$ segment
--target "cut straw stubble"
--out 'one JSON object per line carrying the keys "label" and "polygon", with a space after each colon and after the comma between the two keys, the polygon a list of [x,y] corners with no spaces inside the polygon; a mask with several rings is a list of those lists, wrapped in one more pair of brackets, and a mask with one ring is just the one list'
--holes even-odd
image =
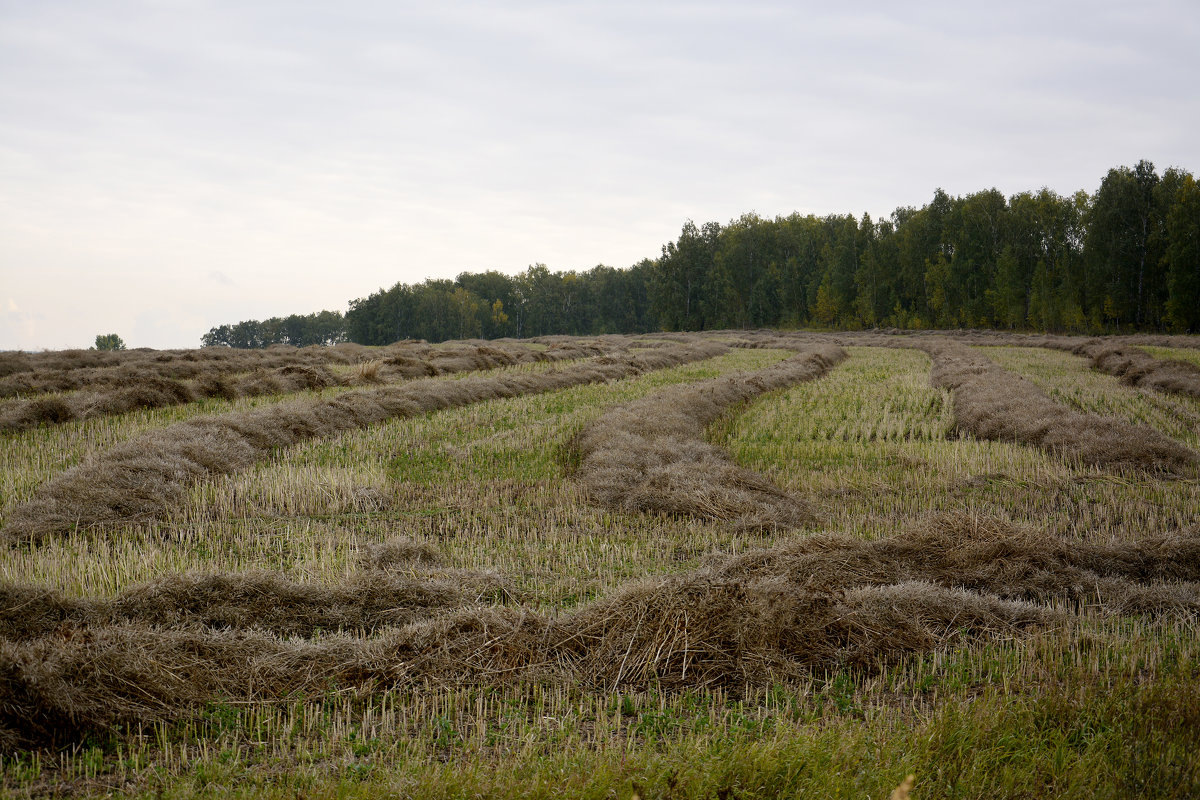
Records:
{"label": "cut straw stubble", "polygon": [[[840,534],[808,537],[773,548],[720,558],[689,574],[639,581],[579,610],[558,616],[507,606],[462,607],[473,602],[438,578],[426,584],[396,577],[395,625],[369,637],[328,631],[310,639],[283,638],[249,613],[224,612],[225,624],[204,623],[212,611],[203,581],[175,579],[125,593],[91,621],[79,619],[23,641],[0,640],[0,749],[67,743],[100,729],[182,717],[210,702],[275,702],[332,688],[366,694],[428,682],[495,686],[533,679],[593,688],[674,689],[763,685],[837,667],[869,671],[895,658],[960,642],[1015,634],[1080,612],[1194,615],[1198,609],[1196,581],[1200,579],[1200,537],[1181,533],[1135,544],[1081,546],[994,520],[955,514],[932,516],[914,530],[874,542]],[[298,617],[309,616],[312,599],[323,592],[342,597],[344,619],[359,620],[381,613],[362,592],[310,588],[280,579],[256,582],[247,609],[272,601],[297,603]],[[386,558],[369,560],[350,586],[390,580],[378,572]],[[172,618],[164,628],[163,607],[181,600],[197,614]],[[24,613],[14,605],[6,617]]]}
{"label": "cut straw stubble", "polygon": [[1115,418],[1077,412],[1049,398],[1030,381],[1007,371],[984,356],[957,342],[946,339],[920,339],[913,344],[933,359],[932,385],[953,390],[955,420],[960,429],[983,439],[1014,441],[1043,448],[1084,464],[1120,470],[1130,469],[1151,472],[1192,474],[1200,464],[1200,454],[1154,429],[1130,424]]}
{"label": "cut straw stubble", "polygon": [[248,467],[266,453],[310,439],[327,437],[392,419],[494,399],[558,390],[585,384],[609,381],[712,357],[728,351],[724,345],[705,342],[646,352],[604,357],[591,362],[537,374],[509,374],[493,377],[469,377],[458,380],[424,379],[401,385],[346,393],[332,399],[284,403],[266,408],[194,419],[145,434],[101,454],[90,461],[62,473],[37,490],[31,500],[13,510],[1,535],[10,543],[36,543],[50,536],[61,536],[81,527],[163,517],[171,508],[183,502],[187,488],[207,475],[233,472]]}
{"label": "cut straw stubble", "polygon": [[576,436],[570,446],[578,460],[577,478],[595,503],[622,511],[679,514],[728,522],[739,528],[792,527],[811,521],[812,514],[802,501],[788,494],[762,475],[735,465],[723,450],[704,441],[705,429],[730,409],[765,393],[818,378],[846,357],[845,351],[834,345],[817,345],[806,348],[789,359],[754,373],[741,373],[668,389],[609,411]]}

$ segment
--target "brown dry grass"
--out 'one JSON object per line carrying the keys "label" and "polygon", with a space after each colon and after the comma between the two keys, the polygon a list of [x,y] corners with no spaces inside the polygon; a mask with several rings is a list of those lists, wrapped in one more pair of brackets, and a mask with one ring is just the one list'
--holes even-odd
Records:
{"label": "brown dry grass", "polygon": [[[0,583],[0,637],[14,642],[29,641],[49,636],[67,637],[89,627],[130,624],[158,627],[198,626],[216,629],[254,629],[279,635],[312,637],[322,632],[346,631],[368,633],[413,622],[434,610],[512,599],[513,591],[498,575],[486,572],[447,569],[439,566],[440,556],[431,546],[404,539],[387,541],[367,550],[358,569],[348,580],[333,586],[299,582],[263,570],[241,574],[193,573],[170,575],[125,591],[114,599],[71,598],[53,589]],[[433,575],[418,577],[406,573],[429,568]]]}
{"label": "brown dry grass", "polygon": [[[714,561],[693,573],[638,582],[590,605],[558,617],[498,606],[463,608],[464,595],[441,582],[424,583],[380,575],[335,588],[314,589],[264,577],[248,583],[246,608],[211,619],[213,605],[237,606],[239,594],[207,596],[195,579],[179,577],[128,592],[87,619],[71,619],[37,632],[36,638],[0,642],[0,740],[8,747],[73,741],[91,731],[183,716],[216,699],[234,703],[283,700],[315,691],[371,692],[398,685],[476,683],[502,684],[535,678],[597,688],[671,688],[760,685],[840,665],[870,670],[901,655],[980,637],[1006,636],[1086,608],[1100,613],[1195,614],[1200,573],[1200,536],[1161,537],[1139,545],[1069,545],[1038,533],[967,515],[942,515],[909,533],[877,541],[828,534]],[[406,622],[372,637],[314,632],[322,615],[347,621],[342,631]],[[31,599],[11,588],[0,616],[8,629],[19,628]],[[272,598],[295,611],[278,617],[268,609]],[[302,631],[287,627],[292,618],[311,621]],[[311,638],[283,638],[277,633],[298,633]]]}
{"label": "brown dry grass", "polygon": [[1103,340],[1076,347],[1073,351],[1090,359],[1093,368],[1122,379],[1131,385],[1177,394],[1200,398],[1200,367],[1183,361],[1171,359],[1161,359],[1135,347],[1107,344]]}
{"label": "brown dry grass", "polygon": [[[992,787],[1117,785],[1171,790],[1195,763],[1185,746],[1194,720],[1195,630],[1200,581],[1193,482],[1163,474],[1113,475],[1034,448],[944,435],[954,427],[950,389],[930,389],[924,354],[860,350],[822,380],[767,397],[737,418],[747,424],[725,444],[761,437],[813,443],[741,463],[820,503],[839,506],[838,534],[739,529],[728,520],[615,512],[583,502],[580,483],[560,479],[562,445],[607,410],[668,385],[772,364],[780,353],[739,349],[718,360],[611,386],[590,386],[396,420],[271,454],[269,461],[237,475],[208,475],[167,518],[8,550],[0,610],[0,750],[66,744],[66,749],[6,757],[6,793],[234,791],[275,795],[425,793],[486,796],[489,790],[410,780],[424,762],[455,776],[486,765],[500,776],[582,774],[610,762],[622,782],[588,790],[599,797],[627,791],[631,753],[703,770],[746,761],[765,773],[791,775],[795,764],[825,764],[823,782],[795,783],[790,793],[885,796],[909,770],[922,775],[922,793],[987,796]],[[1128,396],[1146,397],[1072,358],[1042,351],[1107,399],[1071,407],[1114,414]],[[708,749],[709,717],[695,718],[695,704],[712,702],[737,726],[733,749]],[[1146,705],[1119,690],[1125,680],[1146,693],[1173,739],[1161,746],[1138,724]],[[672,779],[643,793],[714,796],[731,784]],[[1070,403],[1022,359],[995,354],[1008,370],[1036,378],[1050,396]],[[27,461],[68,430],[22,433]],[[767,335],[741,332],[710,337],[731,348],[756,347]],[[377,769],[378,784],[338,777],[346,764]],[[811,433],[759,412],[765,405],[811,423]],[[901,384],[859,363],[900,363]],[[884,781],[841,787],[845,776],[881,772]],[[823,337],[771,336],[772,348],[814,342]],[[769,752],[811,736],[822,748]],[[1144,766],[1147,782],[1120,761],[1126,752]],[[675,353],[676,344],[644,339],[655,353]],[[132,418],[98,422],[134,434]],[[578,795],[549,777],[547,791]],[[1061,754],[1096,768],[1057,764]],[[933,507],[958,513],[920,516]],[[535,761],[513,760],[520,747]]]}
{"label": "brown dry grass", "polygon": [[1085,463],[1109,468],[1191,473],[1200,465],[1200,454],[1155,430],[1113,418],[1077,412],[1049,398],[1031,382],[1006,371],[984,356],[955,341],[933,338],[916,340],[915,344],[933,359],[931,378],[933,385],[953,389],[955,418],[959,428],[981,438],[1014,441],[1041,447]]}
{"label": "brown dry grass", "polygon": [[31,500],[12,511],[2,535],[8,542],[33,542],[97,524],[159,518],[184,499],[188,487],[206,475],[232,472],[246,467],[271,450],[400,417],[492,399],[548,391],[614,379],[711,357],[725,350],[720,344],[698,343],[672,349],[603,357],[594,362],[534,375],[511,374],[493,378],[478,377],[452,381],[428,380],[347,393],[328,400],[286,403],[240,413],[198,418],[156,430],[124,443],[61,474],[37,490]]}
{"label": "brown dry grass", "polygon": [[[0,407],[0,433],[9,433],[49,424],[57,424],[144,409],[181,405],[212,396],[227,399],[288,394],[337,386],[370,385],[526,363],[553,362],[592,357],[626,349],[628,341],[621,339],[603,342],[575,341],[536,351],[516,343],[451,343],[436,347],[420,343],[377,349],[374,360],[359,361],[355,371],[337,374],[326,364],[316,363],[319,353],[308,356],[315,363],[289,363],[266,370],[267,357],[242,355],[248,351],[221,350],[227,358],[205,362],[189,362],[186,371],[173,362],[126,365],[108,368],[64,369],[49,373],[36,371],[19,373],[0,383],[0,396],[18,394],[27,395],[85,388],[72,394],[12,400]],[[188,380],[161,375],[163,371],[188,374]],[[295,354],[274,357],[292,360]],[[330,353],[331,363],[342,363]]]}
{"label": "brown dry grass", "polygon": [[[847,356],[838,346],[824,345],[804,350],[792,358],[754,373],[743,373],[664,390],[652,396],[612,409],[577,435],[569,448],[578,463],[577,476],[593,502],[627,512],[639,511],[687,515],[732,522],[737,528],[796,526],[812,519],[806,506],[758,474],[733,464],[723,450],[704,441],[704,430],[733,407],[762,394],[818,377]],[[756,345],[742,340],[743,347]]]}
{"label": "brown dry grass", "polygon": [[6,354],[0,365],[0,396],[5,397],[100,387],[109,388],[122,386],[152,377],[176,380],[193,380],[209,376],[272,370],[288,366],[324,366],[357,364],[369,359],[372,352],[379,349],[349,344],[333,346],[297,348],[282,346],[258,350],[236,350],[222,347],[174,351],[137,350],[114,352],[80,351],[58,351],[30,354]]}

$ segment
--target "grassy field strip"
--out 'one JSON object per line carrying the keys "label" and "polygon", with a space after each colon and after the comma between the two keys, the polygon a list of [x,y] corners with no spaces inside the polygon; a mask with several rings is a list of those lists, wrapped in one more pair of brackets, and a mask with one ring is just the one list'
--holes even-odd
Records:
{"label": "grassy field strip", "polygon": [[582,384],[602,382],[713,356],[727,349],[719,345],[696,342],[672,349],[630,353],[534,375],[509,373],[494,377],[472,377],[454,381],[424,380],[347,393],[332,400],[309,403],[294,402],[236,415],[229,414],[179,423],[106,451],[95,459],[68,470],[37,489],[30,501],[11,510],[1,534],[11,542],[37,542],[94,525],[160,518],[185,497],[188,487],[208,474],[233,472],[246,468],[275,449],[367,426],[395,417],[413,416],[437,409],[467,405],[489,399],[556,390]]}
{"label": "grassy field strip", "polygon": [[[34,489],[59,473],[82,462],[87,458],[147,432],[199,417],[244,412],[292,401],[314,402],[331,399],[348,392],[362,390],[354,387],[333,387],[317,391],[304,391],[289,395],[249,397],[231,401],[217,398],[208,398],[186,405],[137,411],[118,417],[101,417],[52,427],[38,428],[15,434],[0,436],[0,521],[14,505],[28,500]],[[531,363],[484,371],[480,374],[539,374],[557,367],[547,363]],[[439,380],[456,380],[469,377],[471,373],[445,375]]]}
{"label": "grassy field strip", "polygon": [[[1141,583],[1200,569],[1200,481],[1102,471],[1033,447],[957,434],[950,392],[929,386],[930,358],[917,350],[859,347],[820,380],[768,394],[709,428],[709,440],[821,508],[828,527],[846,531],[739,532],[709,521],[612,512],[586,503],[577,484],[565,480],[571,438],[611,408],[677,385],[770,366],[788,353],[750,349],[630,378],[420,414],[281,449],[243,472],[207,477],[165,519],[123,527],[119,537],[91,531],[2,554],[0,569],[17,582],[61,587],[68,598],[113,598],[155,578],[164,595],[136,589],[142,624],[159,618],[172,627],[148,631],[131,624],[62,629],[30,649],[0,640],[6,680],[0,683],[0,730],[36,719],[13,676],[28,670],[49,694],[45,705],[104,720],[107,691],[133,717],[182,702],[198,712],[134,735],[102,728],[66,751],[16,752],[0,744],[0,794],[11,795],[438,797],[885,797],[911,772],[920,798],[1197,796],[1200,765],[1194,746],[1200,714],[1200,640],[1192,617],[1088,616],[1080,608],[1197,601],[1193,586]],[[376,599],[385,615],[406,611],[406,585],[444,587],[500,607],[433,619],[398,637],[343,637],[333,630]],[[708,676],[766,674],[771,652],[821,665],[773,682],[703,686]],[[929,570],[952,584],[1044,598],[1043,611],[995,606],[973,593],[919,583]],[[1070,355],[1063,354],[1098,382],[1087,391],[1098,405],[1119,404],[1126,387]],[[253,604],[258,585],[310,602],[311,617]],[[551,633],[556,657],[508,658],[506,648],[544,647]],[[257,639],[238,630],[257,621],[298,635]],[[175,585],[211,581],[194,608]],[[27,598],[5,621],[23,626],[36,616]],[[371,584],[363,568],[385,563],[387,584]],[[457,669],[486,678],[453,686]]]}
{"label": "grassy field strip", "polygon": [[104,416],[123,414],[134,410],[184,405],[213,396],[231,400],[241,397],[291,394],[306,390],[318,390],[341,385],[367,387],[444,374],[479,371],[504,366],[541,361],[565,361],[602,355],[626,347],[625,339],[598,344],[575,343],[536,351],[511,343],[477,344],[454,344],[450,346],[400,345],[360,353],[376,357],[338,373],[323,364],[293,365],[239,374],[214,371],[198,374],[193,380],[178,380],[157,376],[132,374],[116,384],[104,387],[88,387],[72,393],[43,395],[0,403],[0,434]]}
{"label": "grassy field strip", "polygon": [[[834,369],[820,383],[804,384],[764,398],[750,405],[742,415],[722,421],[713,431],[713,439],[727,447],[739,463],[766,474],[784,486],[819,497],[838,528],[847,527],[871,536],[894,532],[897,524],[928,511],[954,508],[952,489],[985,475],[1038,483],[1057,476],[1060,470],[1052,457],[1035,449],[1014,444],[950,438],[954,425],[949,391],[929,386],[929,357],[917,350],[851,347],[849,359]],[[871,528],[863,529],[857,520],[867,521]]]}
{"label": "grassy field strip", "polygon": [[387,422],[282,450],[243,472],[212,476],[197,484],[165,523],[129,525],[119,537],[88,532],[44,543],[34,551],[8,550],[0,561],[0,575],[15,582],[57,587],[71,595],[108,596],[161,575],[195,570],[237,572],[258,568],[278,569],[297,579],[335,585],[351,575],[365,546],[401,535],[438,544],[452,568],[493,569],[513,578],[521,594],[536,606],[571,605],[645,574],[673,571],[711,551],[736,546],[734,534],[696,522],[617,514],[585,504],[575,483],[563,480],[560,446],[611,405],[644,396],[670,384],[707,379],[738,370],[759,369],[789,356],[782,350],[735,350],[719,357],[604,384],[590,384],[550,393],[494,400]]}
{"label": "grassy field strip", "polygon": [[649,397],[615,407],[576,436],[571,443],[572,456],[578,463],[575,477],[585,486],[590,500],[617,510],[691,516],[725,522],[739,528],[800,527],[814,520],[806,505],[755,473],[732,465],[724,451],[703,441],[705,429],[730,410],[766,392],[819,378],[847,356],[844,350],[834,345],[815,345],[798,351],[793,357],[752,373],[742,373],[666,389]]}
{"label": "grassy field strip", "polygon": [[1117,378],[1089,368],[1087,360],[1068,353],[1034,348],[990,347],[981,350],[1006,369],[1027,377],[1053,398],[1083,412],[1121,418],[1130,423],[1149,426],[1194,448],[1200,447],[1200,399],[1141,389],[1126,385]]}
{"label": "grassy field strip", "polygon": [[[1114,796],[1184,796],[1196,787],[1189,730],[1175,716],[1200,702],[1188,669],[1198,661],[1195,637],[1172,626],[1108,622],[1075,632],[1051,633],[1018,645],[1006,643],[912,657],[874,677],[837,673],[794,687],[766,687],[738,696],[719,690],[673,696],[651,691],[596,695],[565,687],[530,686],[436,691],[425,687],[377,695],[365,703],[336,696],[321,704],[272,706],[215,706],[192,724],[158,727],[151,735],[111,749],[95,743],[70,751],[5,758],[1,775],[8,791],[49,796],[139,791],[168,798],[194,797],[220,787],[237,787],[232,796],[373,798],[388,795],[428,798],[627,798],[638,788],[641,797],[720,796],[884,798],[909,771],[917,774],[916,797],[976,798],[1027,796],[1031,787],[1054,797],[1095,797],[1103,786]],[[1102,645],[1115,638],[1127,643],[1115,651]]]}
{"label": "grassy field strip", "polygon": [[1157,358],[1172,360],[1183,361],[1194,365],[1200,367],[1200,349],[1192,348],[1168,347],[1163,347],[1147,345],[1141,345],[1140,349],[1144,350]]}
{"label": "grassy field strip", "polygon": [[601,414],[607,406],[643,396],[667,385],[706,379],[737,370],[758,369],[788,357],[788,352],[775,350],[755,351],[736,350],[717,357],[604,384],[590,384],[543,394],[493,400],[457,409],[438,411],[426,416],[391,420],[367,432],[353,431],[331,439],[312,441],[275,456],[260,469],[262,473],[287,464],[305,468],[360,468],[365,462],[385,471],[396,481],[434,486],[464,482],[517,481],[532,483],[561,476],[561,456],[557,449],[568,437]]}
{"label": "grassy field strip", "polygon": [[[1200,523],[1200,489],[1195,482],[1153,479],[1127,480],[1063,460],[1040,449],[1015,443],[955,436],[950,392],[929,386],[930,358],[917,350],[853,347],[850,358],[817,383],[803,385],[759,399],[740,416],[722,421],[713,431],[713,440],[728,449],[743,466],[762,472],[793,491],[813,496],[835,527],[869,537],[888,535],[929,511],[966,511],[1029,523],[1071,539],[1102,541],[1155,531],[1181,530]],[[1078,357],[1032,349],[1036,354],[1062,355],[1113,392],[1126,391],[1114,379],[1090,371]]]}

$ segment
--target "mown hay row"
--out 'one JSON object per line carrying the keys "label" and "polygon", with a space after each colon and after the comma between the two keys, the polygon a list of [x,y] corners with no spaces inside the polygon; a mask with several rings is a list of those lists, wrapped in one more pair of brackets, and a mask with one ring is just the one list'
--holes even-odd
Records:
{"label": "mown hay row", "polygon": [[1135,542],[1096,544],[1067,541],[1000,520],[957,512],[931,515],[902,535],[875,540],[839,535],[813,536],[775,548],[754,551],[727,559],[712,568],[724,580],[774,579],[783,574],[815,591],[832,592],[852,587],[891,585],[915,580],[1030,603],[1091,608],[1105,614],[1200,613],[1200,529],[1149,535]]}
{"label": "mown hay row", "polygon": [[107,371],[113,387],[105,391],[87,391],[65,396],[41,397],[12,401],[0,408],[0,433],[19,431],[46,424],[56,424],[137,410],[186,404],[209,396],[232,400],[244,397],[285,394],[333,387],[391,383],[415,378],[494,368],[522,363],[551,362],[598,356],[615,350],[615,346],[578,342],[537,351],[514,344],[481,344],[434,348],[427,346],[409,347],[398,353],[394,347],[375,360],[361,364],[356,372],[340,376],[322,365],[291,365],[239,375],[217,370],[198,374],[193,381],[184,381],[147,374],[131,373],[123,369]]}
{"label": "mown hay row", "polygon": [[1123,344],[1129,346],[1149,346],[1173,348],[1181,348],[1200,349],[1200,336],[1196,335],[1129,334],[1115,338]]}
{"label": "mown hay row", "polygon": [[[372,633],[386,627],[398,627],[426,617],[433,611],[514,599],[514,589],[496,573],[459,570],[440,566],[440,556],[431,547],[397,539],[368,549],[359,571],[337,586],[295,582],[281,575],[264,571],[241,574],[200,574],[166,575],[144,585],[131,588],[112,599],[71,598],[54,589],[0,582],[0,638],[16,642],[51,636],[67,636],[89,627],[134,624],[156,627],[205,627],[215,629],[251,629],[283,636],[309,637],[322,632]],[[399,570],[433,572],[436,577],[420,578],[399,574]]]}
{"label": "mown hay row", "polygon": [[1012,441],[1038,446],[1092,465],[1110,468],[1190,473],[1200,465],[1200,454],[1151,428],[1129,424],[1119,419],[1077,412],[1049,398],[1031,382],[1002,368],[986,357],[957,342],[946,339],[916,340],[913,345],[930,355],[933,361],[931,376],[933,385],[953,390],[955,420],[959,428],[981,438]]}
{"label": "mown hay row", "polygon": [[0,397],[124,386],[151,378],[195,381],[242,373],[265,372],[291,367],[306,368],[360,365],[395,357],[447,363],[447,370],[456,371],[451,364],[455,358],[469,357],[482,349],[503,352],[523,360],[561,360],[571,352],[596,354],[625,348],[631,340],[627,337],[608,336],[550,343],[546,351],[534,351],[518,340],[468,340],[431,345],[423,341],[404,341],[380,348],[343,343],[333,347],[274,347],[263,350],[236,350],[228,348],[209,348],[185,351],[130,351],[103,355],[109,360],[99,364],[87,357],[74,366],[70,356],[88,356],[88,351],[66,351],[32,354],[8,354],[8,372],[0,371]]}
{"label": "mown hay row", "polygon": [[734,465],[723,450],[704,441],[704,430],[730,408],[762,394],[819,377],[847,356],[838,346],[826,345],[809,348],[782,362],[754,373],[741,373],[668,389],[610,410],[578,434],[569,447],[578,461],[577,477],[595,503],[625,511],[682,514],[732,522],[739,527],[796,526],[812,520],[806,506],[757,473]]}
{"label": "mown hay row", "polygon": [[183,716],[210,702],[278,701],[338,689],[366,693],[425,682],[495,684],[538,678],[599,689],[760,685],[832,668],[873,669],[880,661],[981,637],[1008,636],[1086,608],[1102,613],[1195,614],[1200,608],[1200,535],[1162,536],[1143,544],[1080,546],[991,521],[955,514],[931,518],[921,530],[874,542],[848,536],[823,536],[716,561],[688,575],[643,581],[572,613],[555,617],[510,607],[454,609],[452,604],[413,606],[415,616],[425,611],[431,616],[371,638],[325,634],[312,640],[281,638],[250,626],[220,630],[190,626],[161,628],[134,621],[70,629],[28,641],[0,641],[0,748],[71,742],[92,731]]}
{"label": "mown hay row", "polygon": [[271,394],[285,394],[342,385],[346,382],[324,367],[289,366],[268,372],[258,372],[239,378],[220,375],[206,375],[192,382],[156,377],[143,377],[107,391],[85,391],[63,396],[45,396],[7,402],[0,410],[0,433],[11,433],[45,425],[60,424],[103,416],[122,414],[138,410],[184,405],[208,397],[230,399]]}
{"label": "mown hay row", "polygon": [[588,363],[538,374],[516,374],[445,381],[428,379],[370,390],[348,392],[330,400],[294,401],[247,411],[192,419],[141,435],[55,477],[37,490],[31,499],[13,510],[1,535],[7,542],[37,542],[49,536],[64,535],[77,528],[140,519],[162,518],[172,506],[183,503],[187,488],[207,475],[233,472],[251,465],[266,452],[313,438],[325,437],[395,418],[489,400],[550,391],[621,378],[707,358],[726,352],[728,348],[712,343],[698,343],[673,349],[604,357]]}
{"label": "mown hay row", "polygon": [[0,751],[77,742],[89,734],[183,717],[210,703],[272,702],[341,690],[365,694],[424,682],[503,684],[525,679],[544,679],[595,688],[741,685],[810,668],[836,666],[841,651],[863,658],[924,648],[975,635],[1008,634],[1046,619],[1045,613],[1033,607],[922,584],[853,591],[837,599],[784,592],[779,586],[724,586],[699,578],[631,592],[587,617],[558,620],[509,608],[470,610],[400,628],[370,640],[346,636],[324,636],[318,639],[283,639],[253,630],[157,629],[132,624],[90,628],[75,636],[14,643],[0,640]]}
{"label": "mown hay row", "polygon": [[380,349],[345,343],[330,347],[313,346],[302,348],[282,346],[250,350],[213,347],[190,350],[173,350],[161,351],[145,349],[114,352],[80,351],[48,351],[44,353],[18,353],[0,354],[0,397],[72,390],[94,387],[111,387],[150,377],[192,380],[208,375],[224,375],[293,366],[309,367],[360,364],[394,350],[429,346],[422,343],[404,342]]}
{"label": "mown hay row", "polygon": [[1158,358],[1136,347],[1137,343],[1179,347],[1200,347],[1200,337],[1175,337],[1125,336],[1094,338],[1048,334],[1025,334],[980,330],[958,331],[920,331],[885,333],[860,333],[838,334],[832,337],[841,343],[868,346],[902,346],[906,343],[926,350],[934,341],[949,339],[961,344],[984,346],[1034,347],[1069,352],[1089,359],[1092,368],[1123,379],[1131,385],[1200,398],[1200,367],[1184,361]]}
{"label": "mown hay row", "polygon": [[1200,368],[1193,364],[1173,359],[1160,359],[1138,348],[1100,340],[1090,340],[1071,348],[1071,352],[1089,359],[1092,368],[1119,378],[1131,385],[1200,399]]}

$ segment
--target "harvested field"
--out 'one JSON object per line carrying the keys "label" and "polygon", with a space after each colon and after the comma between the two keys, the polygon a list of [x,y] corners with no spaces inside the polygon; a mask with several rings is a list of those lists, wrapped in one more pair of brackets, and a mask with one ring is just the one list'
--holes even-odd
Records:
{"label": "harvested field", "polygon": [[[978,336],[947,348],[934,336],[720,333],[586,341],[578,366],[533,362],[368,388],[322,387],[286,397],[217,398],[11,433],[2,440],[5,526],[30,525],[0,557],[0,782],[12,796],[240,794],[250,796],[780,796],[885,797],[912,773],[919,798],[1085,794],[1186,796],[1200,790],[1197,614],[1200,610],[1200,484],[1188,460],[1197,436],[1181,414],[1197,401],[1125,383],[1078,356],[1023,339]],[[180,425],[248,432],[279,422],[237,465],[161,477],[151,510],[64,531],[31,513],[71,469],[171,439]],[[962,391],[973,374],[1001,382],[1008,394],[1062,421],[1057,438],[977,432],[963,422]],[[1096,427],[1151,431],[1152,457],[1090,458]],[[400,392],[458,399],[397,414],[318,416],[313,408],[401,407]],[[529,347],[567,352],[575,343],[556,336]]]}
{"label": "harvested field", "polygon": [[739,374],[673,388],[608,412],[582,432],[571,442],[571,456],[579,462],[577,474],[592,500],[620,510],[692,515],[729,522],[737,527],[796,526],[812,518],[802,502],[793,499],[756,473],[734,466],[720,449],[703,442],[704,431],[723,414],[759,395],[819,377],[846,356],[837,346],[825,345],[806,349],[789,359],[758,372]]}
{"label": "harvested field", "polygon": [[1149,345],[1140,345],[1140,349],[1159,359],[1181,361],[1200,367],[1200,350],[1193,348],[1171,347],[1161,347]]}
{"label": "harvested field", "polygon": [[[31,386],[21,393],[11,378],[0,393],[35,395],[32,399],[10,401],[0,406],[0,434],[143,409],[182,405],[213,396],[229,400],[266,395],[280,395],[339,386],[364,386],[527,363],[574,360],[626,349],[627,341],[617,336],[604,341],[558,344],[539,351],[511,343],[496,343],[434,347],[427,345],[400,345],[377,349],[370,361],[360,361],[353,371],[334,372],[335,368],[318,363],[292,363],[266,370],[258,363],[252,372],[243,372],[245,366],[257,360],[239,355],[209,362],[204,369],[183,370],[156,364],[90,370],[62,370],[38,384],[39,373],[19,373],[15,376]],[[108,390],[88,390],[64,394],[40,394],[63,389],[109,385]],[[188,374],[189,380],[179,380],[180,373]]]}
{"label": "harvested field", "polygon": [[[1200,609],[1200,536],[1160,538],[1136,545],[1079,546],[965,517],[945,517],[908,536],[870,542],[850,537],[819,537],[714,563],[696,573],[644,583],[559,618],[499,609],[437,614],[501,589],[494,578],[459,576],[458,585],[390,578],[375,570],[334,590],[296,585],[265,575],[176,579],[134,589],[108,603],[85,603],[10,587],[5,603],[22,610],[18,618],[0,618],[0,630],[12,644],[0,656],[8,682],[0,735],[25,744],[183,712],[218,697],[237,702],[276,700],[332,681],[343,688],[388,687],[418,682],[509,681],[536,677],[598,688],[745,686],[799,677],[814,668],[850,665],[869,670],[910,651],[931,649],[962,637],[999,636],[1053,621],[1058,614],[1046,605],[1096,606],[1108,614],[1191,614]],[[262,633],[311,636],[317,628],[371,632],[386,626],[402,627],[375,640],[340,638],[304,646],[264,637]],[[169,636],[155,629],[164,624],[185,629]]]}
{"label": "harvested field", "polygon": [[1200,399],[1200,366],[1189,360],[1162,358],[1136,347],[1111,345],[1100,342],[1093,345],[1080,348],[1075,351],[1091,359],[1093,368],[1121,378],[1132,385]]}
{"label": "harvested field", "polygon": [[[915,523],[929,513],[968,509],[991,518],[1036,522],[1040,529],[1069,541],[1111,541],[1141,536],[1148,531],[1177,532],[1200,528],[1200,483],[1163,476],[1127,478],[1083,464],[1067,461],[1046,450],[1017,443],[958,435],[951,391],[930,386],[931,360],[921,351],[852,346],[849,358],[817,383],[799,385],[717,425],[715,439],[733,452],[738,463],[760,472],[792,493],[804,493],[826,516],[826,526],[874,539]],[[1127,401],[1132,390],[1109,377],[1091,371],[1081,359],[1032,348],[1021,352],[1045,358],[1063,357],[1075,376],[1095,381],[1089,392],[1091,402],[1109,407]],[[996,358],[1003,350],[987,349]]]}
{"label": "harvested field", "polygon": [[998,347],[982,351],[1006,369],[1023,374],[1049,397],[1073,410],[1095,415],[1119,418],[1127,423],[1153,429],[1195,449],[1200,446],[1200,398],[1154,390],[1146,386],[1133,385],[1122,377],[1089,366],[1089,360],[1075,355],[1041,349]]}
{"label": "harvested field", "polygon": [[982,438],[1009,440],[1042,447],[1089,464],[1124,469],[1178,471],[1193,473],[1200,464],[1200,454],[1151,428],[1133,425],[1114,418],[1076,412],[1046,396],[1034,384],[1000,368],[978,349],[974,351],[955,342],[934,339],[919,344],[933,359],[932,381],[936,385],[953,389],[956,423],[960,428]]}
{"label": "harvested field", "polygon": [[253,463],[260,454],[309,439],[323,437],[395,418],[502,397],[561,389],[580,384],[605,381],[715,355],[722,350],[718,345],[694,344],[667,351],[631,355],[533,376],[510,375],[493,378],[473,378],[450,382],[425,380],[399,387],[347,393],[329,401],[275,406],[261,411],[189,421],[122,445],[52,480],[29,501],[13,510],[3,531],[9,542],[33,541],[96,525],[159,517],[182,498],[185,488],[207,474],[236,471]]}

